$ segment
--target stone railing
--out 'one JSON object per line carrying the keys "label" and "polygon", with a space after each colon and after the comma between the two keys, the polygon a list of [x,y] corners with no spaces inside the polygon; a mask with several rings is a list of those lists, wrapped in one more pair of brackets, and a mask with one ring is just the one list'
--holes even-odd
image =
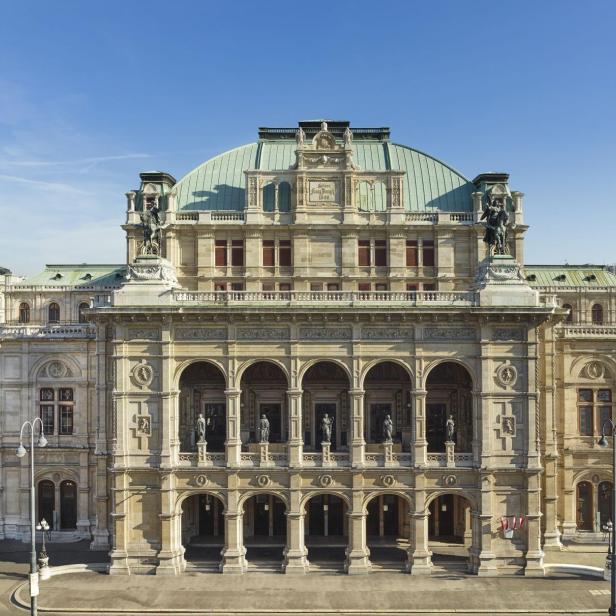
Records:
{"label": "stone railing", "polygon": [[262,466],[262,462],[269,465],[283,467],[288,465],[288,458],[286,453],[275,453],[269,452],[266,460],[261,461],[261,456],[259,452],[242,452],[240,455],[240,465],[243,467],[257,467]]}
{"label": "stone railing", "polygon": [[[204,457],[203,465],[209,466],[225,467],[225,454],[221,452],[207,452]],[[181,452],[178,457],[179,466],[190,467],[195,467],[199,466],[198,453],[190,452]]]}
{"label": "stone railing", "polygon": [[90,324],[75,323],[75,324],[68,323],[66,324],[49,324],[45,325],[13,324],[0,324],[0,338],[10,338],[14,339],[23,338],[94,338],[96,333],[96,327]]}
{"label": "stone railing", "polygon": [[612,338],[616,337],[616,325],[595,325],[591,324],[585,325],[563,324],[560,330],[561,335],[566,338]]}
{"label": "stone railing", "polygon": [[406,291],[397,292],[393,291],[208,291],[204,292],[174,291],[173,298],[175,302],[186,304],[218,304],[227,305],[247,303],[277,303],[283,305],[304,304],[308,303],[348,305],[352,306],[357,304],[372,303],[404,304],[406,306],[436,305],[434,304],[447,305],[470,306],[477,305],[474,292]]}
{"label": "stone railing", "polygon": [[[427,466],[438,467],[447,467],[447,453],[427,453]],[[454,467],[473,467],[473,453],[454,453]]]}
{"label": "stone railing", "polygon": [[[222,223],[243,223],[245,219],[244,211],[189,211],[181,212],[172,212],[166,213],[166,222],[180,224],[193,224],[197,223],[201,224]],[[137,220],[128,222],[139,222]]]}
{"label": "stone railing", "polygon": [[302,466],[307,467],[346,467],[350,466],[350,457],[348,452],[331,452],[329,455],[329,460],[324,463],[322,453],[318,452],[303,452]]}

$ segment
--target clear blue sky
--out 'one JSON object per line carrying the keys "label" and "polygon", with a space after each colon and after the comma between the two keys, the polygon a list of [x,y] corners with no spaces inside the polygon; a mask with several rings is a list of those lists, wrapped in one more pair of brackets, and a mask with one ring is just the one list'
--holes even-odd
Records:
{"label": "clear blue sky", "polygon": [[124,192],[138,186],[138,172],[156,168],[180,177],[211,156],[254,139],[259,125],[295,126],[298,120],[325,117],[350,120],[353,125],[390,125],[394,140],[433,154],[471,178],[486,170],[509,171],[512,189],[524,191],[527,222],[526,263],[616,263],[615,220],[616,2],[610,1],[339,1],[284,2],[272,1],[40,1],[3,2],[0,41],[0,264],[18,273],[34,273],[46,262],[123,262]]}

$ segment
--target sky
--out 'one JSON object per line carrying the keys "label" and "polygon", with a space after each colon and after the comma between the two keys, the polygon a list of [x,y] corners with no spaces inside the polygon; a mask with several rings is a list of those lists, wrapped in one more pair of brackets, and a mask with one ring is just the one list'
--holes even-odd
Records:
{"label": "sky", "polygon": [[258,126],[296,126],[299,120],[319,118],[347,119],[355,126],[391,126],[392,140],[422,150],[446,162],[470,179],[485,171],[508,171],[511,189],[525,192],[526,263],[615,263],[616,110],[616,3],[611,0],[487,0],[374,0],[284,1],[108,0],[104,2],[4,0],[0,28],[0,265],[24,275],[37,272],[47,263],[121,263],[125,260],[124,223],[127,191],[138,187],[140,171],[158,169],[179,178],[213,155],[256,139]]}

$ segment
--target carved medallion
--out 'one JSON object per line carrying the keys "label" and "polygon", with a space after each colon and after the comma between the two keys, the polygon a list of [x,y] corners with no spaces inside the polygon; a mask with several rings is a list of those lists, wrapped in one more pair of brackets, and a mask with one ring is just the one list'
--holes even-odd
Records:
{"label": "carved medallion", "polygon": [[508,364],[502,364],[497,368],[496,373],[496,379],[499,384],[503,387],[513,387],[517,381],[518,375],[517,370],[514,365]]}
{"label": "carved medallion", "polygon": [[69,372],[65,364],[59,361],[52,361],[47,364],[46,371],[48,377],[53,378],[62,378],[68,376]]}
{"label": "carved medallion", "polygon": [[591,361],[586,364],[585,369],[585,374],[587,378],[592,379],[598,379],[604,377],[604,367],[602,363],[598,361]]}
{"label": "carved medallion", "polygon": [[195,485],[199,487],[204,487],[209,484],[207,477],[204,475],[197,475],[194,480]]}
{"label": "carved medallion", "polygon": [[144,359],[140,363],[135,365],[131,372],[132,378],[136,385],[140,387],[149,386],[152,381],[154,376],[154,372],[152,366],[146,363]]}
{"label": "carved medallion", "polygon": [[383,486],[390,488],[394,486],[396,482],[395,477],[392,475],[385,475],[381,477],[381,482]]}
{"label": "carved medallion", "polygon": [[449,487],[454,487],[457,483],[457,479],[455,475],[447,475],[443,477],[443,484]]}
{"label": "carved medallion", "polygon": [[146,415],[138,415],[136,419],[137,419],[137,423],[136,432],[137,436],[151,436],[151,418]]}
{"label": "carved medallion", "polygon": [[320,476],[319,476],[318,480],[319,484],[323,487],[329,487],[334,484],[333,477],[330,475],[325,474]]}
{"label": "carved medallion", "polygon": [[258,485],[261,487],[266,487],[270,485],[271,484],[271,480],[269,476],[267,475],[259,475],[256,480]]}
{"label": "carved medallion", "polygon": [[507,435],[513,437],[516,435],[516,423],[515,416],[501,416],[501,436]]}

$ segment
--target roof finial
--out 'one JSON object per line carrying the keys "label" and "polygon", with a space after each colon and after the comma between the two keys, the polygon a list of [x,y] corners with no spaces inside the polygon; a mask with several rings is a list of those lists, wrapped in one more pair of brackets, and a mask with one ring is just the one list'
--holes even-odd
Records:
{"label": "roof finial", "polygon": [[324,119],[321,123],[321,131],[328,131],[328,126],[326,121]]}

